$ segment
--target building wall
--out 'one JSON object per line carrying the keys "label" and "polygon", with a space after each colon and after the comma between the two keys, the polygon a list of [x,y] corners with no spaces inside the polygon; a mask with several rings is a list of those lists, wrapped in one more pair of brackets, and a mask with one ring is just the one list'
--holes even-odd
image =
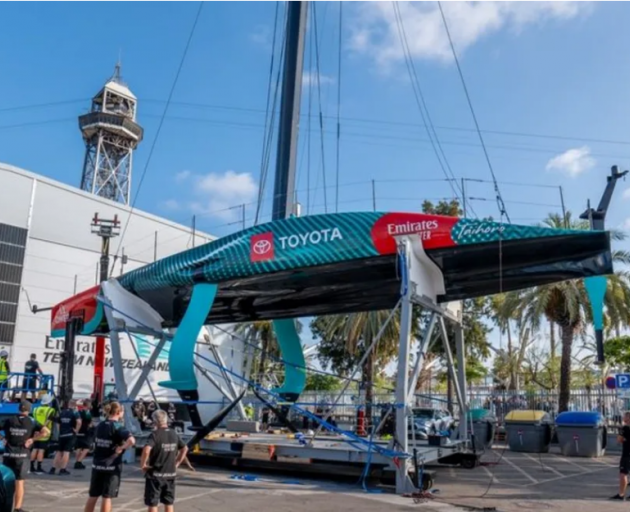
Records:
{"label": "building wall", "polygon": [[[58,375],[58,355],[61,345],[58,341],[49,339],[50,330],[50,311],[34,315],[30,306],[49,307],[80,291],[94,286],[98,280],[98,263],[100,258],[101,238],[91,232],[91,220],[96,212],[102,218],[109,219],[117,215],[122,224],[121,233],[129,219],[125,236],[112,239],[111,252],[128,255],[125,272],[191,247],[193,240],[191,229],[138,210],[131,211],[129,207],[97,197],[77,189],[9,165],[0,163],[0,349],[9,350],[13,371],[22,371],[25,362],[32,352],[36,354],[45,373]],[[88,356],[75,367],[78,394],[87,394],[91,391],[93,371]],[[93,352],[92,338],[79,338],[81,349],[86,355]],[[9,339],[12,330],[10,324],[16,310],[9,299],[16,296],[18,300],[14,339]],[[214,239],[209,234],[195,233],[195,245],[200,245]],[[121,259],[117,258],[110,271],[113,276],[121,275]],[[6,261],[19,259],[20,251],[24,253],[23,263]],[[129,357],[133,357],[133,349],[129,346]]]}

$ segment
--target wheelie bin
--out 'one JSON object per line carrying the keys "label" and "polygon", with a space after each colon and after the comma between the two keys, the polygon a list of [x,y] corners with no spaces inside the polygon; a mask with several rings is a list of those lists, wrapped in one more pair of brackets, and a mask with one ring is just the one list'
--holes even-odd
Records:
{"label": "wheelie bin", "polygon": [[607,442],[607,430],[604,424],[604,420],[599,412],[573,411],[560,413],[556,419],[556,425],[558,440],[562,454],[565,456],[594,458],[604,456]]}
{"label": "wheelie bin", "polygon": [[549,451],[552,437],[552,428],[553,424],[550,415],[544,411],[530,410],[515,410],[507,414],[505,418],[505,423],[508,445],[511,451],[533,453],[545,453]]}
{"label": "wheelie bin", "polygon": [[497,419],[489,410],[480,408],[478,409],[473,409],[469,411],[469,424],[472,423],[472,432],[474,435],[474,446],[475,450],[485,451],[491,447],[493,443],[496,431],[497,423]]}

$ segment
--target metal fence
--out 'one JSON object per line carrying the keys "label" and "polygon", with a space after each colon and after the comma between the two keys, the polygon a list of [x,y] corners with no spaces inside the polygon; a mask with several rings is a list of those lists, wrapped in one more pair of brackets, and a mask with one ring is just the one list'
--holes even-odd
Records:
{"label": "metal fence", "polygon": [[[496,416],[499,423],[503,423],[507,414],[515,410],[541,410],[547,412],[553,419],[558,413],[559,396],[557,392],[538,391],[493,391],[488,389],[481,391],[470,391],[467,397],[471,409],[486,409]],[[326,413],[332,409],[334,419],[342,428],[353,429],[356,424],[357,409],[367,407],[363,395],[350,392],[342,395],[334,409],[333,404],[338,395],[338,392],[320,392],[310,391],[302,394],[297,405],[313,413]],[[620,425],[623,412],[630,409],[630,396],[626,397],[613,390],[596,388],[589,390],[585,389],[573,390],[570,395],[569,411],[596,411],[601,413],[609,425]],[[414,406],[423,408],[448,409],[448,400],[446,394],[416,394]],[[376,394],[372,403],[372,413],[376,424],[383,412],[394,404],[394,393]],[[252,405],[259,415],[263,405],[254,397],[247,397],[244,402]],[[456,400],[452,405],[452,413],[457,417],[459,412]]]}

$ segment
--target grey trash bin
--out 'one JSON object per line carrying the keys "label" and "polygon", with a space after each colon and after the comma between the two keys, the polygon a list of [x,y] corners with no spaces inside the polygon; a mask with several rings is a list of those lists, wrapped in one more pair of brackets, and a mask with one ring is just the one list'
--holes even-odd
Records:
{"label": "grey trash bin", "polygon": [[588,457],[592,458],[604,456],[607,442],[607,433],[603,418],[599,412],[587,412],[573,411],[561,413],[556,419],[556,424],[558,439],[561,451],[564,456],[579,457]]}
{"label": "grey trash bin", "polygon": [[549,451],[552,435],[552,421],[548,413],[543,411],[529,410],[516,410],[507,414],[505,418],[505,423],[508,445],[511,451],[517,452],[536,453],[545,453]]}
{"label": "grey trash bin", "polygon": [[472,431],[474,434],[475,450],[485,451],[491,447],[495,438],[497,423],[497,419],[489,410],[483,409],[473,409],[469,411],[469,424],[472,423]]}

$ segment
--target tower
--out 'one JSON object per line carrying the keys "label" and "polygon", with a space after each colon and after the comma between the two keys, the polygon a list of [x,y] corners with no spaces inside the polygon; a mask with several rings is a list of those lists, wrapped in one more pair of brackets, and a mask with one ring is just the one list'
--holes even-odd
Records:
{"label": "tower", "polygon": [[93,98],[90,112],[79,117],[79,124],[86,147],[81,183],[81,189],[105,198],[125,204],[129,204],[130,200],[133,152],[143,137],[143,128],[136,122],[137,106],[137,98],[122,81],[120,61],[115,68],[114,74],[97,95]]}

